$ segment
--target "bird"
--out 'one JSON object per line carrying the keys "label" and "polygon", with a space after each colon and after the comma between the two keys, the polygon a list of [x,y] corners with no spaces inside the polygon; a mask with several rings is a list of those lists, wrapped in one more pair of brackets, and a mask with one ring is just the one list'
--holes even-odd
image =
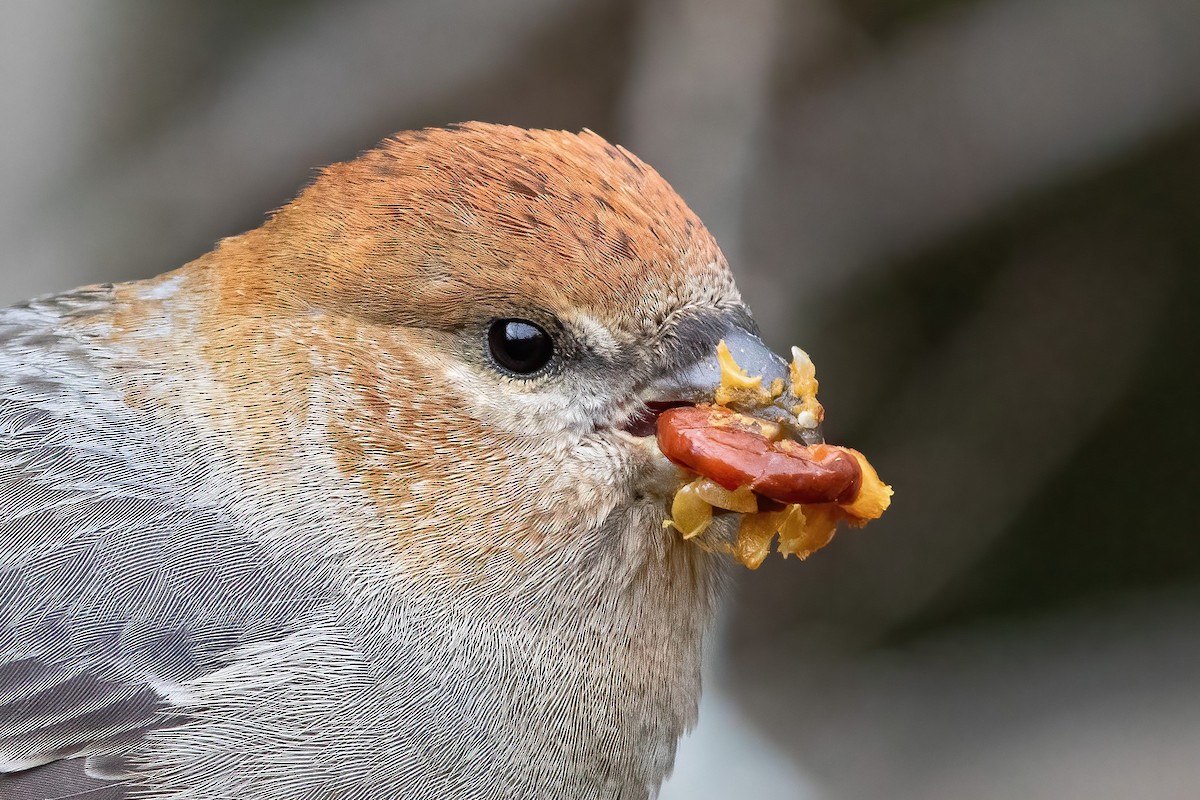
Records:
{"label": "bird", "polygon": [[[740,363],[758,374],[786,376],[786,363],[767,348],[712,234],[661,176],[631,153],[596,134],[468,123],[397,134],[352,160],[325,168],[258,228],[226,239],[194,261],[150,279],[85,287],[0,310],[0,796],[8,800],[77,797],[93,800],[372,800],[387,798],[652,798],[672,768],[678,738],[697,721],[702,644],[729,583],[729,558],[684,540],[663,524],[680,477],[649,434],[661,409],[711,399],[720,373],[713,354],[719,341],[735,342]],[[734,513],[713,523],[734,530]]]}

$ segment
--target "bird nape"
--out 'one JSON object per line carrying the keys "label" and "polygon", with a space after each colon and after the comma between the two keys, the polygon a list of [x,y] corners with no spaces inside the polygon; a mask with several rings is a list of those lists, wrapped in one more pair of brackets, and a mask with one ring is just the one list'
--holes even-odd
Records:
{"label": "bird nape", "polygon": [[649,798],[672,767],[677,738],[697,719],[701,648],[733,558],[757,566],[778,531],[781,552],[804,556],[827,542],[840,518],[858,524],[883,512],[890,493],[858,453],[822,444],[812,365],[798,350],[790,364],[765,348],[712,235],[654,170],[596,135],[473,124],[400,134],[350,162],[331,166],[259,228],[225,240],[194,262],[150,280],[86,288],[0,310],[0,795],[10,800],[71,796],[205,800],[296,798]]}

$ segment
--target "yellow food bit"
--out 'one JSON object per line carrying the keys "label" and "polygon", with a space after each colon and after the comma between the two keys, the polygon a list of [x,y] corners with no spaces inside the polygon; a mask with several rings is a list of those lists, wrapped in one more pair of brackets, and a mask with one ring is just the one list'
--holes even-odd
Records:
{"label": "yellow food bit", "polygon": [[793,393],[800,397],[817,396],[819,384],[815,376],[815,365],[806,352],[797,347],[792,347],[793,359],[789,367]]}
{"label": "yellow food bit", "polygon": [[717,356],[721,371],[721,385],[728,385],[733,388],[754,388],[761,387],[762,380],[761,376],[749,376],[747,372],[738,365],[725,341],[721,339],[717,348]]}
{"label": "yellow food bit", "polygon": [[678,529],[685,539],[690,539],[700,534],[708,527],[712,520],[712,506],[700,497],[697,491],[697,484],[708,479],[698,478],[680,489],[674,496],[671,512],[672,518],[671,523]]}
{"label": "yellow food bit", "polygon": [[717,346],[717,355],[721,375],[720,384],[716,391],[715,398],[717,405],[726,406],[736,402],[758,406],[769,404],[773,398],[770,392],[762,386],[762,376],[749,376],[747,372],[737,364],[727,344],[722,339]]}
{"label": "yellow food bit", "polygon": [[779,530],[778,552],[785,557],[795,555],[802,561],[829,543],[833,538],[838,520],[841,516],[839,507],[833,504],[819,504],[803,506],[791,506],[789,516]]}
{"label": "yellow food bit", "polygon": [[769,554],[771,543],[786,511],[782,512],[763,512],[743,516],[739,529],[737,540],[733,548],[733,555],[741,563],[750,569],[757,569]]}
{"label": "yellow food bit", "polygon": [[806,352],[797,347],[792,347],[793,359],[789,367],[793,395],[801,399],[801,403],[792,407],[792,412],[802,428],[815,428],[824,419],[824,410],[817,398],[819,383],[816,378],[815,365]]}
{"label": "yellow food bit", "polygon": [[860,452],[849,448],[845,448],[858,462],[862,475],[862,481],[859,493],[853,502],[842,507],[852,524],[860,526],[869,520],[879,518],[890,505],[893,490],[891,486],[883,483],[874,468]]}
{"label": "yellow food bit", "polygon": [[758,508],[757,499],[749,486],[743,486],[733,491],[726,489],[710,479],[702,477],[691,484],[697,496],[711,506],[741,513],[751,514],[757,512]]}

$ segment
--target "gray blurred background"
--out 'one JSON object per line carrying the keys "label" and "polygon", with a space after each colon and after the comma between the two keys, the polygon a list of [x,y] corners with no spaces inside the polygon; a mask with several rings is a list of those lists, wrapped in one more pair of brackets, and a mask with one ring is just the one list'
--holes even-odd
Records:
{"label": "gray blurred background", "polygon": [[576,130],[586,126],[635,151],[667,177],[717,234],[772,345],[803,345],[818,363],[830,439],[865,450],[898,492],[889,516],[864,531],[848,531],[806,564],[774,558],[742,581],[713,653],[702,726],[685,744],[664,798],[930,798],[1200,798],[1200,538],[1196,531],[1200,222],[1200,1],[1178,0],[520,0],[206,2],[0,0],[0,301],[169,270],[203,253],[219,238],[254,226],[301,187],[316,166],[348,158],[396,130],[473,119]]}

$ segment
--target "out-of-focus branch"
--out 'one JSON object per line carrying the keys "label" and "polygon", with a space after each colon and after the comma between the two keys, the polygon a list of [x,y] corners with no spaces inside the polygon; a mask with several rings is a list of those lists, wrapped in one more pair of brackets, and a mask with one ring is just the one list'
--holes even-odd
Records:
{"label": "out-of-focus branch", "polygon": [[[7,257],[24,265],[42,287],[68,288],[78,280],[81,263],[90,264],[90,273],[108,279],[150,274],[171,268],[180,251],[203,252],[215,239],[233,232],[251,209],[264,209],[283,199],[276,193],[299,182],[295,165],[326,163],[331,155],[351,157],[346,141],[370,144],[369,135],[386,136],[395,117],[436,102],[520,56],[533,37],[557,23],[585,0],[445,0],[435,3],[393,3],[380,0],[315,5],[313,12],[271,33],[211,94],[201,96],[161,138],[110,164],[95,165],[93,177],[42,206],[29,207],[12,221]],[[21,284],[0,286],[0,301],[18,300],[26,294]]]}
{"label": "out-of-focus branch", "polygon": [[781,316],[824,304],[865,271],[961,228],[1023,191],[1060,180],[1066,172],[1083,168],[1196,114],[1200,98],[1200,4],[1188,0],[990,0],[920,28],[842,78],[800,98],[774,132],[775,142],[750,201],[746,236],[751,256],[776,278],[772,285],[746,294],[761,313]]}
{"label": "out-of-focus branch", "polygon": [[[750,0],[741,4],[718,0],[652,0],[639,6],[635,55],[622,115],[627,144],[671,181],[719,239],[728,257],[734,260],[739,249],[743,198],[768,113],[769,85],[779,31],[779,0]],[[819,0],[806,0],[805,5],[817,6]]]}

